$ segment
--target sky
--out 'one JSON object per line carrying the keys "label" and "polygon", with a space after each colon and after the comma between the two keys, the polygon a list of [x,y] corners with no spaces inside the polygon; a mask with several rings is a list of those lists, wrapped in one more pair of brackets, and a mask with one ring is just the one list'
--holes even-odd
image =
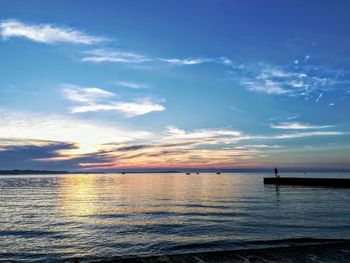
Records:
{"label": "sky", "polygon": [[169,170],[178,169],[255,169],[277,167],[284,169],[350,169],[350,66],[349,1],[246,1],[192,0],[183,2],[166,0],[142,1],[98,1],[84,0],[38,1],[0,0],[0,169],[37,169],[83,171]]}

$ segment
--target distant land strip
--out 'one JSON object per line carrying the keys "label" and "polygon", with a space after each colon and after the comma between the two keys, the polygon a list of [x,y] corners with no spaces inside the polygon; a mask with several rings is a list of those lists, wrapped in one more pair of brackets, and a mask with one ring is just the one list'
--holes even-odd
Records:
{"label": "distant land strip", "polygon": [[59,171],[41,170],[23,170],[15,169],[13,170],[0,170],[0,174],[4,175],[13,174],[67,174],[71,172],[66,171]]}

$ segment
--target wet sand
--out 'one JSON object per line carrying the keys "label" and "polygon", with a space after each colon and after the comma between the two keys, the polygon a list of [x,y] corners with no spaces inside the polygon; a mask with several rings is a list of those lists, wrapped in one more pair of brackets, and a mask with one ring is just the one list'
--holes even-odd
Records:
{"label": "wet sand", "polygon": [[227,251],[221,251],[198,253],[180,254],[174,255],[133,258],[116,259],[99,261],[91,261],[94,262],[125,263],[129,263],[133,262],[138,263],[158,263],[162,262],[177,263],[183,262],[196,263],[214,263],[223,262],[227,263],[231,262],[235,263],[262,262],[276,262],[299,263],[313,263],[317,262],[322,263],[328,262],[341,263],[350,262],[350,240],[344,241],[334,241],[324,242],[321,244],[316,244],[296,245],[285,247],[278,247],[258,249],[246,249]]}

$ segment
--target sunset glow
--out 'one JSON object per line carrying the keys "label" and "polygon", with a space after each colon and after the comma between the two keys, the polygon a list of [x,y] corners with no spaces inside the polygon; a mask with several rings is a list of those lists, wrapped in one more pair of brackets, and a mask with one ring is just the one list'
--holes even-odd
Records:
{"label": "sunset glow", "polygon": [[[93,7],[80,1],[74,2],[64,1],[59,4],[41,3],[37,10],[45,10],[46,16],[39,16],[29,7],[30,3],[22,2],[23,10],[29,10],[25,15],[17,11],[15,3],[7,2],[0,11],[1,60],[2,76],[0,83],[0,165],[2,169],[42,169],[80,171],[109,171],[196,168],[207,169],[226,168],[268,168],[275,166],[288,168],[349,169],[350,143],[349,105],[350,93],[349,55],[348,40],[346,17],[326,23],[322,15],[322,7],[309,13],[307,8],[290,7],[285,19],[279,20],[279,6],[272,10],[260,4],[251,7],[248,18],[239,14],[245,4],[227,2],[200,9],[193,2],[187,6],[157,2],[163,12],[154,12],[150,5],[139,2],[142,14],[133,11],[133,4],[126,1],[115,3],[111,1],[100,7],[103,17],[93,13]],[[57,7],[87,11],[74,16],[58,12]],[[192,14],[196,19],[189,18],[186,14]],[[303,38],[295,35],[296,30]]]}

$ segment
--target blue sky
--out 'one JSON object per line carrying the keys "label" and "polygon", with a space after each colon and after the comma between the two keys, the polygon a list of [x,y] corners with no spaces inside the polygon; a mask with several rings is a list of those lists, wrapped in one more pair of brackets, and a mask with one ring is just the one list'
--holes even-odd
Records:
{"label": "blue sky", "polygon": [[350,143],[349,103],[350,95],[350,37],[348,33],[350,3],[346,1],[329,2],[323,1],[212,1],[131,1],[51,1],[2,1],[0,11],[0,169],[41,169],[104,170],[190,168],[254,168],[275,167],[290,168],[349,169]]}

